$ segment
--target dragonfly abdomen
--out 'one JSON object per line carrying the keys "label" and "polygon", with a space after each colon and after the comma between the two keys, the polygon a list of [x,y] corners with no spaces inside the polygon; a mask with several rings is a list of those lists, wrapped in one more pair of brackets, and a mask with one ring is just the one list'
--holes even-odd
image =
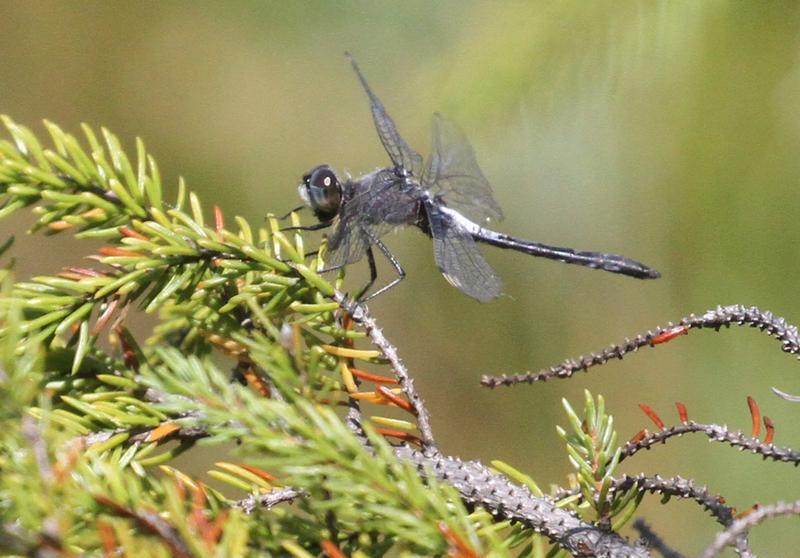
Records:
{"label": "dragonfly abdomen", "polygon": [[479,231],[473,234],[473,238],[477,241],[505,249],[509,249],[535,256],[620,274],[640,279],[654,279],[660,277],[659,272],[637,261],[616,254],[588,251],[578,251],[568,248],[556,247],[520,239],[481,227]]}

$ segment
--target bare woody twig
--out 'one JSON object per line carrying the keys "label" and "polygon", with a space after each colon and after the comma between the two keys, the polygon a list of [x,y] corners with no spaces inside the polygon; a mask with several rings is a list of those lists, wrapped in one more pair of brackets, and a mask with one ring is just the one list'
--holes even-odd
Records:
{"label": "bare woody twig", "polygon": [[[692,479],[688,479],[678,476],[670,478],[663,478],[658,475],[649,476],[644,474],[633,476],[626,475],[614,480],[610,489],[610,493],[623,492],[635,487],[640,490],[686,499],[693,500],[699,504],[715,518],[717,522],[726,527],[732,524],[734,517],[734,509],[726,505],[723,497],[711,494],[705,486],[698,486]],[[733,540],[736,550],[742,558],[752,558],[752,554],[749,549],[746,536],[740,536]],[[571,497],[585,498],[579,486],[569,490],[562,490],[552,497],[556,501]]]}
{"label": "bare woody twig", "polygon": [[[396,349],[384,336],[365,306],[361,305],[352,310],[352,318],[363,326],[373,342],[390,362],[404,392],[414,408],[425,451],[418,451],[403,445],[395,449],[398,457],[412,462],[423,475],[431,472],[440,480],[456,488],[466,503],[473,505],[480,505],[497,517],[521,521],[536,531],[544,534],[577,556],[618,557],[648,557],[646,551],[631,546],[616,534],[605,532],[592,525],[582,521],[570,512],[557,507],[549,500],[535,496],[525,487],[513,484],[503,476],[493,473],[479,462],[441,456],[436,449],[427,411],[423,401],[414,388],[410,374],[398,354]],[[342,305],[345,299],[337,293],[337,301]],[[350,420],[357,419],[356,415],[350,415]]]}
{"label": "bare woody twig", "polygon": [[693,480],[677,476],[669,478],[663,478],[658,475],[649,476],[644,474],[633,476],[626,475],[615,480],[611,488],[611,492],[624,492],[635,486],[642,490],[655,493],[693,500],[699,504],[713,516],[722,526],[729,526],[733,520],[733,509],[726,505],[723,497],[711,494],[705,486],[698,486]]}
{"label": "bare woody twig", "polygon": [[95,495],[96,501],[115,515],[133,520],[138,528],[160,538],[169,550],[171,555],[176,558],[192,558],[193,554],[179,531],[154,511],[138,511],[130,509],[117,503],[103,495]]}
{"label": "bare woody twig", "polygon": [[[87,447],[104,442],[116,435],[122,433],[129,433],[128,443],[141,443],[149,441],[153,427],[134,427],[132,428],[119,428],[94,432],[78,438],[77,440],[83,447]],[[206,437],[207,433],[203,428],[184,425],[165,436],[162,440],[171,439],[176,439],[189,442]],[[178,398],[188,401],[193,401],[186,397],[173,394],[166,394],[152,388],[147,388],[143,395],[144,402],[161,403],[170,398]],[[190,411],[175,418],[202,418],[201,414],[196,411]]]}
{"label": "bare woody twig", "polygon": [[40,476],[46,482],[52,482],[54,477],[48,454],[48,450],[38,421],[32,417],[28,416],[24,416],[22,420],[22,431],[30,444]]}
{"label": "bare woody twig", "polygon": [[74,556],[66,551],[57,531],[58,522],[51,518],[44,522],[42,532],[32,532],[22,526],[18,520],[0,524],[0,552],[3,556],[14,555],[47,558],[51,557],[68,558]]}
{"label": "bare woody twig", "polygon": [[346,307],[354,320],[362,325],[374,345],[380,349],[384,356],[389,361],[398,380],[401,388],[413,407],[424,448],[432,450],[437,450],[430,423],[430,417],[423,400],[414,387],[411,375],[400,357],[396,348],[388,341],[365,305],[361,304],[351,308],[342,293],[336,292],[334,298],[342,307]]}
{"label": "bare woody twig", "polygon": [[[395,447],[395,453],[398,458],[412,463],[423,477],[430,474],[456,489],[464,502],[469,505],[479,505],[498,518],[521,522],[532,529],[547,536],[554,542],[578,556],[592,556],[600,558],[644,558],[650,556],[645,550],[632,546],[616,534],[607,532],[581,520],[571,512],[556,506],[552,500],[533,495],[527,487],[513,483],[504,476],[493,472],[478,461],[463,461],[455,457],[443,456],[434,447],[419,451],[408,445]],[[348,425],[366,448],[372,450],[358,421],[360,417],[348,414]]]}
{"label": "bare woody twig", "polygon": [[395,450],[397,456],[414,464],[422,475],[434,475],[439,481],[447,483],[456,489],[467,504],[481,506],[496,517],[519,522],[544,535],[577,557],[618,558],[647,558],[650,554],[643,548],[632,545],[615,533],[605,531],[580,519],[572,512],[556,506],[552,500],[534,496],[527,487],[513,483],[504,476],[493,472],[478,461],[462,461],[456,458],[422,452],[403,445]]}
{"label": "bare woody twig", "polygon": [[746,307],[742,305],[719,306],[699,316],[693,314],[680,320],[677,325],[669,324],[633,338],[626,338],[623,342],[611,345],[599,352],[566,360],[557,365],[534,372],[512,375],[490,376],[486,375],[481,378],[482,385],[489,387],[508,386],[520,383],[532,383],[553,378],[567,378],[579,371],[585,371],[589,368],[605,364],[612,359],[621,359],[626,355],[643,347],[653,347],[686,333],[693,329],[704,329],[711,328],[716,330],[733,325],[747,325],[764,331],[781,342],[783,351],[792,354],[800,354],[800,336],[796,327],[787,323],[784,318],[778,317],[767,311],[763,311],[756,307]]}
{"label": "bare woody twig", "polygon": [[[658,475],[650,476],[642,474],[634,476],[626,475],[620,479],[616,480],[612,486],[612,491],[625,491],[636,485],[640,490],[692,500],[699,504],[706,510],[722,525],[727,527],[733,523],[733,509],[725,504],[725,499],[718,495],[712,495],[705,486],[697,486],[693,480],[677,476],[670,478],[663,478]],[[746,533],[741,533],[730,539],[727,544],[733,544],[737,552],[741,558],[754,558],[748,544]]]}
{"label": "bare woody twig", "polygon": [[[595,556],[599,558],[646,558],[650,555],[643,549],[631,545],[620,537],[581,520],[570,511],[557,507],[550,499],[534,496],[527,487],[512,483],[505,476],[495,473],[478,461],[463,461],[457,458],[443,456],[434,449],[420,451],[405,445],[394,448],[398,458],[412,463],[422,475],[433,474],[439,481],[444,482],[455,488],[468,505],[480,505],[496,517],[521,522],[532,529],[547,536],[552,540],[577,556]],[[308,495],[302,488],[284,487],[265,494],[234,501],[231,505],[250,513],[258,507],[271,508],[280,503],[287,502]],[[356,436],[369,448],[357,415],[350,426]],[[94,444],[112,437],[115,432],[107,431],[92,435]],[[193,427],[190,436],[194,439],[208,435],[201,427]],[[106,506],[114,506],[111,502],[103,501]]]}
{"label": "bare woody twig", "polygon": [[269,510],[280,503],[291,502],[297,498],[307,496],[307,492],[302,489],[298,489],[290,487],[284,487],[275,489],[265,494],[252,495],[244,499],[232,502],[231,506],[242,509],[247,514],[252,513],[256,508],[261,507]]}
{"label": "bare woody twig", "polygon": [[[395,448],[396,457],[410,462],[417,467],[422,475],[432,472],[437,479],[450,485],[456,489],[467,504],[481,506],[498,518],[520,521],[532,529],[545,535],[577,556],[596,556],[600,558],[645,558],[650,555],[643,550],[632,546],[620,537],[581,520],[571,512],[558,507],[551,500],[535,496],[526,487],[512,483],[505,476],[495,473],[478,461],[463,461],[454,457],[445,457],[434,450],[418,451],[406,445]],[[276,505],[308,495],[305,490],[292,487],[283,487],[262,495],[255,495],[230,503],[249,514],[259,507],[270,509]],[[357,437],[370,449],[360,425],[357,420],[351,427]],[[208,435],[200,427],[193,427],[191,435],[193,439]],[[114,434],[110,431],[96,434],[95,443],[109,438]]]}
{"label": "bare woody twig", "polygon": [[791,394],[774,387],[771,387],[772,391],[778,396],[783,399],[787,401],[796,403],[800,401],[800,396]]}
{"label": "bare woody twig", "polygon": [[647,435],[636,441],[631,441],[625,444],[622,449],[621,461],[645,449],[650,449],[654,444],[665,443],[668,439],[688,433],[701,433],[708,437],[709,441],[726,443],[731,446],[760,455],[765,459],[791,463],[796,466],[800,465],[800,452],[787,447],[779,447],[772,444],[763,442],[756,438],[747,436],[739,431],[730,431],[724,426],[713,424],[706,424],[690,421],[672,426]]}
{"label": "bare woody twig", "polygon": [[762,506],[741,518],[737,519],[730,524],[726,530],[718,535],[713,543],[707,547],[701,555],[701,558],[714,558],[737,537],[745,533],[752,527],[762,522],[767,519],[782,515],[796,515],[800,514],[800,500],[788,503],[780,502],[770,505]]}

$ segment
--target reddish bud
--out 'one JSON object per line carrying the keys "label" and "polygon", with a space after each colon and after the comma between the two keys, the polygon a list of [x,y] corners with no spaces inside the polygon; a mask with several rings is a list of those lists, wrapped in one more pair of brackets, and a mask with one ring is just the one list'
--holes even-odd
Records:
{"label": "reddish bud", "polygon": [[396,395],[390,390],[384,386],[378,385],[376,388],[376,392],[380,393],[380,395],[390,402],[412,414],[416,415],[416,412],[410,402]]}
{"label": "reddish bud", "polygon": [[639,406],[640,408],[650,419],[659,429],[664,429],[664,423],[662,420],[654,410],[646,404],[640,403]]}
{"label": "reddish bud", "polygon": [[683,423],[687,423],[689,419],[688,418],[688,412],[686,407],[684,403],[680,402],[676,402],[676,406],[678,410],[680,421]]}
{"label": "reddish bud", "polygon": [[325,539],[320,542],[320,545],[326,556],[330,558],[347,558],[345,554],[341,551],[335,543],[327,539]]}
{"label": "reddish bud", "polygon": [[146,241],[149,240],[146,236],[126,226],[119,226],[119,232],[122,236]]}
{"label": "reddish bud", "polygon": [[222,232],[224,228],[224,217],[222,212],[220,208],[214,204],[213,209],[215,228],[220,240],[222,240]]}
{"label": "reddish bud", "polygon": [[140,253],[132,251],[125,250],[117,247],[111,246],[106,246],[98,249],[97,251],[100,255],[104,256],[108,256],[115,257],[113,256],[126,257],[143,257],[144,255]]}
{"label": "reddish bud", "polygon": [[679,336],[688,334],[689,327],[685,325],[680,325],[668,329],[659,334],[655,336],[651,339],[651,344],[656,345],[666,343]]}
{"label": "reddish bud", "polygon": [[423,444],[420,438],[406,431],[402,430],[385,428],[379,427],[375,427],[375,431],[380,434],[384,436],[395,438],[404,441],[413,443],[420,446]]}
{"label": "reddish bud", "polygon": [[757,437],[760,435],[761,415],[759,407],[755,399],[748,395],[747,401],[751,416],[752,423],[751,434],[752,437]]}
{"label": "reddish bud", "polygon": [[647,429],[642,429],[636,434],[628,441],[628,444],[635,445],[642,441],[649,433]]}
{"label": "reddish bud", "polygon": [[104,551],[105,558],[110,558],[116,555],[117,547],[116,539],[113,528],[110,524],[104,521],[97,521],[98,534]]}
{"label": "reddish bud", "polygon": [[350,367],[350,371],[352,375],[366,381],[370,381],[375,383],[392,384],[398,384],[398,381],[396,379],[374,374],[355,368]]}
{"label": "reddish bud", "polygon": [[765,425],[766,433],[764,440],[764,444],[771,444],[773,441],[775,429],[773,421],[768,417],[764,416],[763,420]]}
{"label": "reddish bud", "polygon": [[480,558],[478,554],[457,534],[442,520],[438,525],[438,529],[442,534],[450,547],[448,550],[448,556],[455,558]]}

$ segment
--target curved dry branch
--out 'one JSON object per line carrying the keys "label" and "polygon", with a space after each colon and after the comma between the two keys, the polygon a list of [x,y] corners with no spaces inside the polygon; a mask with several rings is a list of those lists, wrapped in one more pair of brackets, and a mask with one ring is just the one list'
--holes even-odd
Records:
{"label": "curved dry branch", "polygon": [[249,514],[259,507],[268,510],[279,504],[287,502],[291,504],[296,498],[304,497],[308,495],[305,490],[288,487],[277,488],[265,494],[252,495],[240,500],[232,502],[230,506],[242,509],[245,513]]}
{"label": "curved dry branch", "polygon": [[781,342],[783,351],[792,354],[800,354],[800,338],[797,327],[787,323],[785,319],[774,315],[768,311],[763,311],[756,307],[746,307],[742,305],[719,306],[699,316],[692,314],[682,319],[676,324],[670,324],[611,345],[601,351],[568,359],[557,365],[534,372],[526,372],[521,374],[493,376],[485,375],[481,378],[481,384],[490,388],[543,381],[553,378],[568,378],[580,371],[585,371],[592,367],[603,365],[613,359],[621,359],[626,355],[644,347],[652,347],[669,341],[694,329],[713,329],[717,331],[723,327],[747,325],[761,330]]}
{"label": "curved dry branch", "polygon": [[114,515],[132,520],[140,530],[152,534],[161,540],[174,558],[192,558],[194,554],[184,538],[183,534],[155,511],[146,510],[138,511],[119,504],[104,495],[96,495],[95,500]]}
{"label": "curved dry branch", "polygon": [[415,389],[411,375],[400,357],[396,348],[386,338],[374,319],[370,314],[365,304],[358,304],[353,309],[342,293],[334,293],[334,298],[346,311],[350,311],[353,319],[363,327],[373,344],[380,349],[386,359],[391,363],[393,371],[398,379],[401,388],[413,407],[424,448],[431,450],[437,450],[430,423],[430,416],[423,399]]}
{"label": "curved dry branch", "polygon": [[[634,476],[625,476],[615,481],[612,486],[611,491],[625,491],[635,486],[642,490],[655,493],[693,500],[699,504],[715,518],[721,525],[728,527],[734,522],[733,509],[725,504],[725,499],[718,495],[714,495],[709,492],[706,486],[698,486],[693,480],[677,476],[669,478],[663,478],[658,475],[650,476],[641,474]],[[747,540],[746,533],[741,532],[727,540],[726,545],[733,544],[740,557],[745,558],[753,558]]]}
{"label": "curved dry branch", "polygon": [[780,502],[770,505],[762,506],[745,516],[735,520],[730,524],[726,530],[718,535],[713,543],[705,549],[700,558],[714,558],[727,546],[736,538],[746,534],[750,528],[768,519],[783,515],[796,515],[800,514],[800,500],[788,503]]}
{"label": "curved dry branch", "polygon": [[504,476],[493,472],[478,461],[462,461],[456,458],[422,452],[403,445],[395,450],[397,456],[414,464],[422,475],[432,474],[438,480],[454,487],[466,503],[483,507],[495,517],[519,522],[544,535],[576,556],[607,558],[629,558],[650,556],[645,549],[632,545],[615,533],[605,531],[580,519],[572,512],[556,506],[551,499],[534,496],[527,487],[513,483]]}
{"label": "curved dry branch", "polygon": [[623,447],[620,461],[632,456],[642,450],[648,449],[659,443],[664,444],[669,439],[689,433],[701,433],[708,437],[709,441],[725,443],[733,447],[749,451],[762,456],[764,460],[769,459],[776,461],[792,463],[796,466],[800,465],[800,452],[787,447],[779,447],[769,443],[762,442],[757,438],[746,436],[740,431],[730,431],[724,426],[713,424],[706,424],[689,421],[646,435],[637,441],[626,443]]}
{"label": "curved dry branch", "polygon": [[[730,526],[734,521],[734,509],[725,504],[725,500],[722,496],[710,494],[706,486],[698,486],[693,480],[677,476],[669,478],[663,478],[659,475],[651,475],[640,474],[635,476],[626,475],[613,481],[609,493],[624,492],[634,487],[639,490],[693,500],[699,504],[715,518],[717,522],[726,527]],[[735,545],[735,549],[742,558],[752,558],[752,554],[749,549],[746,536],[739,536],[730,539]],[[562,489],[552,496],[555,501],[577,497],[580,501],[585,498],[579,486],[571,489]]]}
{"label": "curved dry branch", "polygon": [[[439,481],[444,482],[455,488],[468,505],[480,505],[496,517],[521,522],[537,532],[541,533],[577,556],[616,557],[624,558],[645,557],[649,555],[645,550],[632,546],[615,533],[609,533],[581,520],[573,513],[558,507],[550,500],[533,495],[528,488],[511,482],[505,476],[495,473],[478,461],[463,461],[457,458],[441,455],[436,448],[429,420],[429,415],[422,399],[414,388],[411,376],[398,354],[397,350],[385,337],[364,304],[349,309],[354,320],[364,328],[375,346],[379,348],[392,365],[404,392],[414,408],[423,442],[424,451],[415,450],[407,446],[398,446],[395,451],[398,457],[414,464],[422,475],[433,474]],[[340,304],[345,305],[347,300],[338,292],[335,297]],[[356,415],[349,418],[358,421]]]}
{"label": "curved dry branch", "polygon": [[614,481],[611,491],[615,492],[626,491],[635,486],[644,491],[694,500],[712,515],[721,525],[728,526],[733,522],[733,509],[725,504],[725,500],[722,496],[710,494],[706,486],[698,486],[693,480],[677,476],[669,478],[663,478],[659,475],[650,476],[643,474],[632,476],[626,475]]}

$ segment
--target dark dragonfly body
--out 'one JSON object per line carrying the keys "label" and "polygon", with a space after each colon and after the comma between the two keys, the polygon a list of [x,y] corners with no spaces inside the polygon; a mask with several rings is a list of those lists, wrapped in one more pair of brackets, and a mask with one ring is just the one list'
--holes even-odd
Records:
{"label": "dark dragonfly body", "polygon": [[[470,144],[458,128],[438,115],[434,115],[432,154],[425,165],[420,155],[406,144],[382,104],[369,87],[352,57],[352,65],[369,98],[377,131],[393,165],[354,179],[350,177],[342,183],[328,165],[317,166],[304,176],[298,190],[305,203],[311,207],[320,223],[307,229],[334,228],[327,241],[326,270],[338,269],[367,257],[371,273],[369,282],[354,298],[364,301],[386,291],[405,277],[404,270],[381,240],[382,236],[398,227],[414,225],[432,238],[437,266],[448,281],[468,295],[485,303],[501,294],[501,282],[477,249],[478,242],[533,255],[644,279],[659,278],[658,272],[636,261],[617,255],[598,252],[583,252],[521,240],[486,228],[478,223],[502,219],[503,213],[493,198],[491,187],[479,168]],[[378,276],[372,247],[377,247],[393,265],[398,274],[394,280],[370,295],[364,296]]]}

